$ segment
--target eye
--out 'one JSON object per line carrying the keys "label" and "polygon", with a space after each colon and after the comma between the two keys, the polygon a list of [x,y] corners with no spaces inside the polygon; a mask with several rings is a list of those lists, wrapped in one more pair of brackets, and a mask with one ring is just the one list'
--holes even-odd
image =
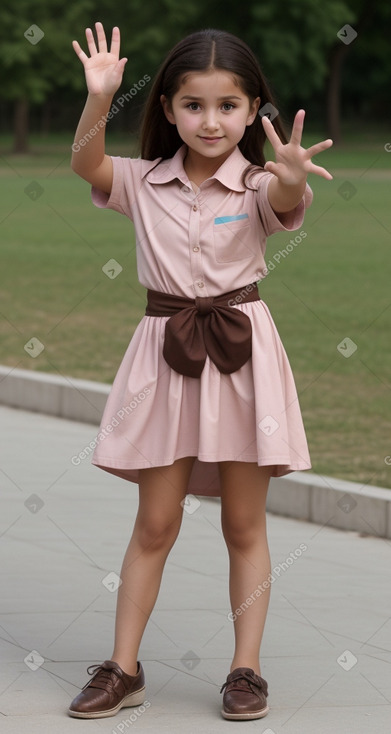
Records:
{"label": "eye", "polygon": [[[229,112],[237,106],[232,103],[231,103],[226,102],[222,104],[222,108],[224,108],[224,112],[225,111]],[[184,107],[191,109],[191,111],[196,111],[195,107],[196,108],[200,107],[199,103],[193,102],[188,104]]]}

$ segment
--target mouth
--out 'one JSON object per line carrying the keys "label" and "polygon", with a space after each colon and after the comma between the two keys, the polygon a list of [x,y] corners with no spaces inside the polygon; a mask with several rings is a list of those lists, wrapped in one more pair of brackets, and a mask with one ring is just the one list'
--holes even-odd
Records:
{"label": "mouth", "polygon": [[222,139],[223,136],[199,136],[202,140],[211,141],[216,141]]}

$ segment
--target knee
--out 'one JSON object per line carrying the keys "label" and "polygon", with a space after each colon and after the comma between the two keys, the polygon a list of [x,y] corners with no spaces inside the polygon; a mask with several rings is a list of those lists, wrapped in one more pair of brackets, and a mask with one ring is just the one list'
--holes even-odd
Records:
{"label": "knee", "polygon": [[137,518],[135,526],[135,534],[137,541],[143,552],[148,551],[170,550],[178,535],[181,522],[180,518],[166,518],[162,516],[147,517]]}
{"label": "knee", "polygon": [[263,519],[250,517],[246,514],[238,514],[234,517],[226,517],[222,516],[222,530],[225,541],[228,547],[236,550],[243,551],[251,547],[262,539],[265,531],[265,523]]}

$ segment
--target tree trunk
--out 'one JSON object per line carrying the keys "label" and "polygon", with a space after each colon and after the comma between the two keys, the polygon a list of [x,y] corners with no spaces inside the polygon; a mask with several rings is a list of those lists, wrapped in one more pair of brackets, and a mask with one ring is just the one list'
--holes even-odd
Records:
{"label": "tree trunk", "polygon": [[42,107],[41,111],[40,130],[41,136],[49,136],[51,129],[52,113],[52,109],[50,100],[46,100]]}
{"label": "tree trunk", "polygon": [[[344,44],[340,42],[333,47],[330,54],[329,71],[327,86],[327,135],[337,144],[341,142],[341,87],[342,67],[347,54],[350,49],[350,44]],[[371,21],[377,5],[377,0],[364,0],[357,20],[354,24],[354,28],[359,36],[362,31]],[[353,43],[357,42],[354,39]]]}
{"label": "tree trunk", "polygon": [[340,98],[341,92],[341,68],[349,46],[341,45],[335,46],[331,53],[331,55],[327,93],[327,136],[331,138],[336,146],[341,142]]}
{"label": "tree trunk", "polygon": [[14,140],[13,153],[24,153],[28,152],[29,115],[29,103],[27,99],[23,97],[16,100],[14,110]]}

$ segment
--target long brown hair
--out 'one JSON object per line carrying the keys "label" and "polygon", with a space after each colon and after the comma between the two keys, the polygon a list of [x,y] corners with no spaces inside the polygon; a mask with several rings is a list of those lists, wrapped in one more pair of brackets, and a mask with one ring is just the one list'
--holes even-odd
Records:
{"label": "long brown hair", "polygon": [[[204,72],[211,70],[222,70],[235,75],[242,91],[249,99],[250,105],[258,95],[261,99],[260,108],[268,103],[276,107],[274,99],[256,57],[246,43],[231,33],[215,29],[203,29],[189,35],[177,43],[168,54],[158,70],[144,108],[140,129],[141,158],[151,160],[160,157],[167,159],[173,157],[183,142],[178,133],[176,127],[167,120],[159,96],[164,94],[170,102],[179,89],[183,75],[191,71]],[[257,114],[252,124],[247,126],[238,147],[250,164],[243,172],[242,181],[245,186],[247,176],[263,167],[265,163],[264,148],[266,137],[260,115]],[[283,143],[287,143],[287,136],[279,115],[273,119],[273,125]]]}

